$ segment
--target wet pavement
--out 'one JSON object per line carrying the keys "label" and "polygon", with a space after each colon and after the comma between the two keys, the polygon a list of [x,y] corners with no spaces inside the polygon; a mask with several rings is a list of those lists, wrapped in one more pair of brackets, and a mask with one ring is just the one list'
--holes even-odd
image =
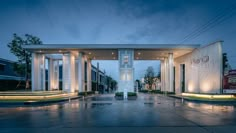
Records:
{"label": "wet pavement", "polygon": [[154,94],[139,94],[137,100],[131,100],[127,101],[117,100],[114,99],[114,94],[108,94],[104,95],[99,95],[83,99],[75,100],[68,102],[53,104],[45,106],[35,106],[13,107],[0,107],[0,132],[8,133],[9,132],[18,132],[31,133],[36,132],[40,133],[45,132],[58,132],[56,133],[65,132],[110,132],[114,133],[127,132],[167,132],[165,133],[188,132],[204,133],[211,132],[232,132],[236,131],[236,105],[229,104],[227,105],[217,105],[189,102]]}

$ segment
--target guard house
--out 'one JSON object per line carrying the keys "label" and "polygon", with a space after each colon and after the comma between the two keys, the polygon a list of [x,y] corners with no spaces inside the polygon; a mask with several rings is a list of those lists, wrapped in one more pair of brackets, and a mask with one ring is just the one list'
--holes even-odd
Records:
{"label": "guard house", "polygon": [[198,45],[182,45],[160,44],[62,44],[54,44],[32,45],[23,46],[24,48],[32,53],[32,91],[45,90],[45,66],[47,63],[49,80],[48,87],[50,89],[58,87],[58,71],[59,61],[62,61],[63,71],[63,90],[69,92],[73,92],[77,91],[82,92],[86,90],[91,91],[91,60],[119,60],[119,74],[120,76],[118,84],[118,90],[125,93],[134,91],[134,73],[133,62],[136,60],[161,60],[161,90],[178,93],[186,92],[203,93],[221,93],[222,83],[222,42],[218,41],[204,46]]}

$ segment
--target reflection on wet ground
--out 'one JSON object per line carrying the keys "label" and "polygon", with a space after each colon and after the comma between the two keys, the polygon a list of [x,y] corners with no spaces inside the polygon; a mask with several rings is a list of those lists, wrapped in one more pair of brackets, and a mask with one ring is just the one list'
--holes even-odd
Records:
{"label": "reflection on wet ground", "polygon": [[232,126],[236,125],[236,105],[217,105],[189,102],[160,95],[144,94],[139,94],[138,99],[129,101],[125,100],[115,100],[114,94],[108,94],[104,95],[99,95],[77,100],[73,100],[70,102],[61,103],[44,106],[6,107],[0,107],[0,128],[4,128],[6,131],[13,127],[16,128],[69,128],[94,127],[195,127],[200,128],[210,126]]}

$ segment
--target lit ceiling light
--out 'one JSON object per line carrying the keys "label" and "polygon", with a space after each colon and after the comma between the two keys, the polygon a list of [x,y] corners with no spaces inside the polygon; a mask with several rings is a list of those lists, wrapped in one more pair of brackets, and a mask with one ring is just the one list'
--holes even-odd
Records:
{"label": "lit ceiling light", "polygon": [[89,52],[89,55],[91,55],[91,52]]}
{"label": "lit ceiling light", "polygon": [[138,52],[138,56],[139,55],[142,53]]}
{"label": "lit ceiling light", "polygon": [[63,51],[59,50],[60,53]]}
{"label": "lit ceiling light", "polygon": [[112,52],[112,55],[114,55],[114,52]]}
{"label": "lit ceiling light", "polygon": [[39,52],[41,53],[43,51],[40,50]]}

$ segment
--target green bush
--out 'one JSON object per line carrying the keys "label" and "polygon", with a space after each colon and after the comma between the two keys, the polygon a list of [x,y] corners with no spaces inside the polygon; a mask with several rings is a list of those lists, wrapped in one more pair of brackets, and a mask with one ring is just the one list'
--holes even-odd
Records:
{"label": "green bush", "polygon": [[[122,92],[117,92],[116,91],[115,96],[119,97],[123,97],[124,93]],[[128,97],[133,96],[137,96],[137,93],[133,92],[128,92],[127,96],[128,94]]]}
{"label": "green bush", "polygon": [[128,97],[131,96],[137,96],[137,93],[133,92],[128,92]]}
{"label": "green bush", "polygon": [[166,92],[159,90],[141,90],[138,92],[144,93],[148,93],[161,94],[169,94],[167,95],[171,94],[175,94],[175,92]]}
{"label": "green bush", "polygon": [[90,91],[86,92],[79,92],[78,95],[82,96],[94,94],[96,93],[93,91]]}
{"label": "green bush", "polygon": [[123,92],[117,92],[116,91],[115,96],[123,96]]}
{"label": "green bush", "polygon": [[148,90],[141,90],[138,92],[147,93],[148,93]]}

